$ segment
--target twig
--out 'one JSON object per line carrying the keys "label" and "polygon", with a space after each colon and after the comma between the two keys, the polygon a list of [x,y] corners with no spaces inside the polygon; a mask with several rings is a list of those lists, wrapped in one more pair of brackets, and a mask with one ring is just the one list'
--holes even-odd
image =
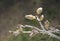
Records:
{"label": "twig", "polygon": [[37,15],[36,18],[36,19],[39,23],[42,29],[45,30],[45,29],[40,20]]}
{"label": "twig", "polygon": [[[24,27],[22,28],[28,27],[36,29],[38,32],[39,30],[39,33],[51,35],[49,36],[56,38],[60,40],[60,37],[52,33],[57,31],[55,30],[56,31],[48,30],[49,31],[39,29],[39,28],[29,25],[25,25],[21,27]],[[31,33],[31,31],[23,31],[23,33]]]}

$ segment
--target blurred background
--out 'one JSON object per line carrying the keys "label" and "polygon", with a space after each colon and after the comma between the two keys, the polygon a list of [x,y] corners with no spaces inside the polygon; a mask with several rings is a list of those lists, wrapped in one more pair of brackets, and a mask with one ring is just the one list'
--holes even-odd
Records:
{"label": "blurred background", "polygon": [[43,13],[45,15],[45,19],[48,19],[51,23],[52,26],[59,25],[60,25],[60,0],[0,0],[0,41],[5,41],[8,36],[8,30],[14,30],[12,29],[17,28],[15,27],[19,24],[29,24],[27,20],[27,22],[24,21],[24,16],[27,14],[31,14],[35,15],[36,13],[36,9],[40,7],[44,8],[43,9],[42,15]]}

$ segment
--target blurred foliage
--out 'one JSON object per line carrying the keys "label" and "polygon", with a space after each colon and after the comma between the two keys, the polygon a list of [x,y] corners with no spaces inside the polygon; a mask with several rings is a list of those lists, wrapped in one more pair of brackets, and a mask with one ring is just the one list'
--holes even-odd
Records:
{"label": "blurred foliage", "polygon": [[46,16],[47,14],[47,19],[51,20],[56,18],[57,14],[57,12],[53,9],[47,9],[49,10],[45,10],[47,11]]}
{"label": "blurred foliage", "polygon": [[47,19],[51,21],[53,19],[57,19],[58,18],[60,14],[59,15],[60,10],[59,6],[60,8],[59,3],[60,5],[60,0],[41,0],[43,1],[42,6],[44,9],[43,13],[44,13]]}
{"label": "blurred foliage", "polygon": [[37,21],[36,20],[32,20],[24,19],[24,23],[27,24],[35,26],[39,25]]}
{"label": "blurred foliage", "polygon": [[15,37],[16,36],[12,36],[7,40],[10,41],[60,41],[47,35],[38,34],[35,36],[31,37],[30,38],[28,34],[23,34],[23,33],[19,35]]}
{"label": "blurred foliage", "polygon": [[0,2],[0,8],[4,7],[4,6],[3,2]]}
{"label": "blurred foliage", "polygon": [[12,5],[14,2],[13,1],[15,0],[0,0],[0,9],[4,7]]}

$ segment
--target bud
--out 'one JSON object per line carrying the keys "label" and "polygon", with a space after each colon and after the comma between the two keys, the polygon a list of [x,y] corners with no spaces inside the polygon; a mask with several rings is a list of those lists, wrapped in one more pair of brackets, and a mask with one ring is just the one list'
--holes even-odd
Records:
{"label": "bud", "polygon": [[36,18],[36,17],[32,15],[26,15],[25,18],[31,20],[37,19]]}
{"label": "bud", "polygon": [[20,29],[21,33],[23,30],[23,28],[21,26]]}
{"label": "bud", "polygon": [[13,35],[16,36],[18,36],[20,33],[20,31],[18,30],[14,31],[13,30]]}
{"label": "bud", "polygon": [[42,9],[44,8],[41,7],[36,10],[37,14],[41,14],[42,13]]}
{"label": "bud", "polygon": [[49,29],[50,23],[47,19],[45,22],[45,28],[48,29]]}
{"label": "bud", "polygon": [[41,15],[40,20],[41,22],[44,18],[44,15]]}
{"label": "bud", "polygon": [[14,31],[9,30],[9,33],[12,33]]}
{"label": "bud", "polygon": [[33,29],[30,34],[29,36],[32,37],[39,33],[36,29]]}
{"label": "bud", "polygon": [[32,31],[29,35],[31,38],[33,36],[33,32]]}

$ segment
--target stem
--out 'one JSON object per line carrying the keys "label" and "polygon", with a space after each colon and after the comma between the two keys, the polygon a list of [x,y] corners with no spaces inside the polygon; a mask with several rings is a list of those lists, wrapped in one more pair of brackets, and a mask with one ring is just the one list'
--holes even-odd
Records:
{"label": "stem", "polygon": [[23,31],[23,33],[31,33],[31,31]]}
{"label": "stem", "polygon": [[[39,31],[39,33],[46,34],[50,35],[50,36],[60,40],[60,37],[52,33],[52,32],[56,32],[55,31],[47,30],[49,31],[39,29],[39,28],[29,25],[25,25],[21,27],[24,27],[22,28],[28,27],[33,28]],[[23,33],[31,33],[31,31],[23,31]]]}
{"label": "stem", "polygon": [[36,19],[39,23],[42,29],[45,30],[45,29],[40,20],[37,15],[36,18]]}
{"label": "stem", "polygon": [[60,40],[60,37],[52,33],[48,32],[47,31],[48,36],[49,34],[50,36]]}

